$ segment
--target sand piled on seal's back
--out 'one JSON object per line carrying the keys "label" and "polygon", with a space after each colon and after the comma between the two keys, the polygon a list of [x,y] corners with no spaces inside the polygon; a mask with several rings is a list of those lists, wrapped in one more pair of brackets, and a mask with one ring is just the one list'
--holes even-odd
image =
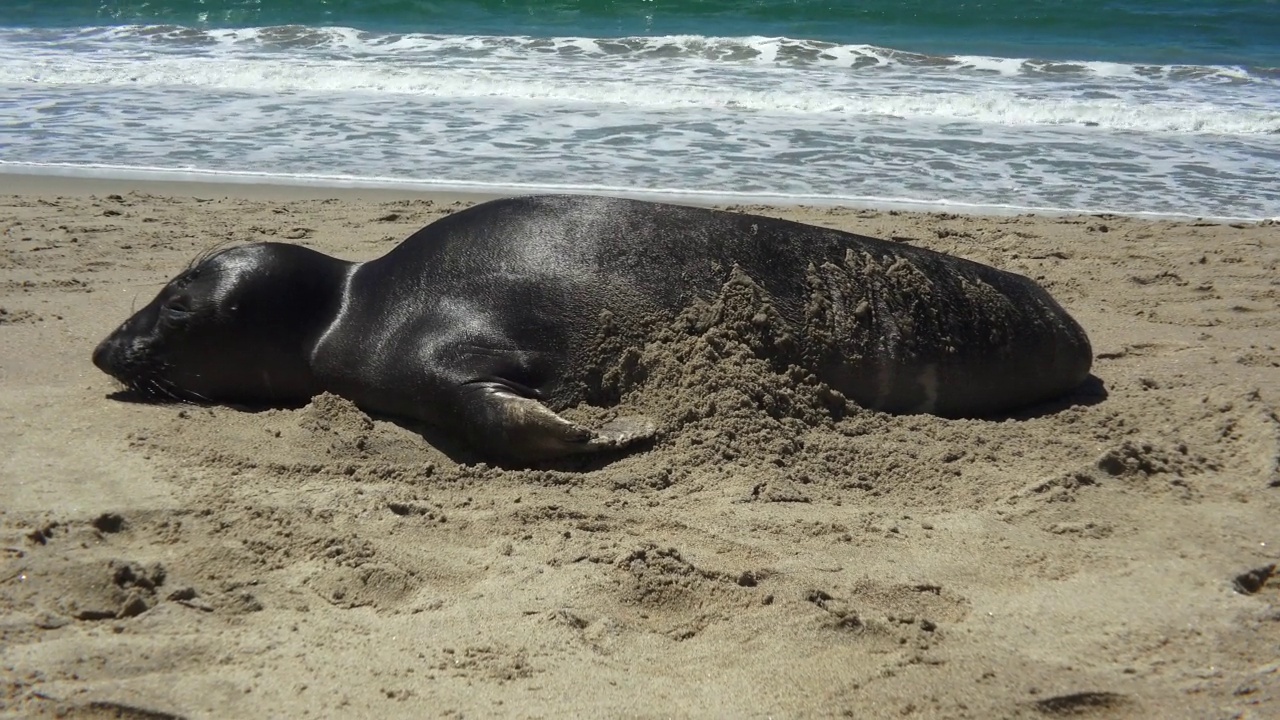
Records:
{"label": "sand piled on seal's back", "polygon": [[249,201],[122,195],[112,198],[10,198],[0,210],[6,232],[0,275],[4,363],[2,443],[10,449],[0,481],[1,712],[14,716],[226,717],[251,715],[420,717],[427,712],[475,716],[922,717],[1266,717],[1280,709],[1280,592],[1268,569],[1276,560],[1280,445],[1276,227],[1204,226],[1107,218],[972,218],[831,210],[773,212],[951,252],[1036,277],[1091,331],[1101,381],[1045,412],[997,421],[890,416],[857,408],[772,353],[785,330],[754,283],[739,278],[641,343],[601,341],[602,370],[617,397],[566,413],[588,424],[635,413],[656,418],[662,431],[651,449],[609,462],[590,458],[533,469],[507,469],[476,460],[449,439],[368,416],[343,399],[325,394],[301,409],[266,411],[134,404],[106,399],[112,384],[87,363],[92,345],[207,243],[286,237],[344,257],[372,258],[447,209],[423,202]]}
{"label": "sand piled on seal's back", "polygon": [[845,411],[846,399],[795,365],[798,329],[780,316],[767,292],[736,267],[716,296],[697,300],[674,318],[661,318],[645,324],[652,329],[640,340],[614,343],[611,333],[602,332],[589,374],[600,377],[601,395],[618,399],[628,409],[652,415],[668,433],[676,433],[694,421],[712,417],[733,418],[738,410],[760,410],[751,414],[752,420],[792,418],[816,426]]}

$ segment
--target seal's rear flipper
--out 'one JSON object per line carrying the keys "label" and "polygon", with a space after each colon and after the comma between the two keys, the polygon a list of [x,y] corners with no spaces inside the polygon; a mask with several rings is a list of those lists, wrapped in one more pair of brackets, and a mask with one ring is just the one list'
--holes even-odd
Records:
{"label": "seal's rear flipper", "polygon": [[657,426],[648,418],[619,418],[595,432],[564,419],[538,400],[521,395],[499,381],[470,382],[461,386],[462,398],[461,406],[471,440],[487,451],[525,461],[544,460],[568,455],[621,449],[640,441],[653,438]]}

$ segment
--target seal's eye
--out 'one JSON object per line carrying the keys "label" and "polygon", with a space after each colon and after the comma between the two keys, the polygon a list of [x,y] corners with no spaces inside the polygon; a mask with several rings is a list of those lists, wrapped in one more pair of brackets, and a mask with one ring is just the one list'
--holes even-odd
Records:
{"label": "seal's eye", "polygon": [[163,309],[168,312],[176,314],[186,314],[190,312],[186,299],[180,296],[175,296],[166,300],[163,305]]}

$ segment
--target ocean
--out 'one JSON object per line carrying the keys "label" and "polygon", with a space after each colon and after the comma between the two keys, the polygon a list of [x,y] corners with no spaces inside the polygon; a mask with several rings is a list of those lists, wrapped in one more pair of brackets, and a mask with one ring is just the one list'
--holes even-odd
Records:
{"label": "ocean", "polygon": [[0,0],[0,172],[490,191],[589,191],[674,199],[921,207],[965,211],[1072,211],[1243,219],[1280,218],[1280,0],[919,0],[38,0]]}

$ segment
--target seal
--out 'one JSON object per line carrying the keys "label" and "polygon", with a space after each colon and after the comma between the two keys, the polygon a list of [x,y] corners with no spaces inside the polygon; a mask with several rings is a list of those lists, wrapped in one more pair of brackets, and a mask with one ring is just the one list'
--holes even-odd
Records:
{"label": "seal", "polygon": [[276,406],[301,405],[325,390],[347,398],[366,411],[461,431],[481,452],[526,461],[626,447],[655,434],[653,421],[634,417],[595,430],[571,423],[556,412],[586,398],[580,371],[603,323],[642,340],[641,328],[711,298],[734,277],[746,276],[770,296],[774,312],[798,332],[787,357],[862,406],[897,413],[928,413],[951,417],[991,415],[1063,395],[1087,378],[1093,354],[1084,331],[1044,289],[1026,277],[929,250],[775,218],[677,205],[595,196],[550,195],[509,198],[479,204],[431,223],[379,258],[355,264],[290,244],[264,243],[225,248],[197,260],[94,349],[93,363],[134,391],[153,399]]}

